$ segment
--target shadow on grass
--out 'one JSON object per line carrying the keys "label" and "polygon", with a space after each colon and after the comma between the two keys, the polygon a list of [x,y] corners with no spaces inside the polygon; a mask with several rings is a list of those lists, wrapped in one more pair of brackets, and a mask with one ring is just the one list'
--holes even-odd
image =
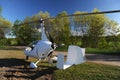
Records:
{"label": "shadow on grass", "polygon": [[37,79],[41,80],[45,79],[46,80],[51,80],[53,76],[53,74],[52,76],[53,72],[57,69],[55,67],[51,66],[46,66],[42,65],[44,66],[40,66],[36,69],[33,69],[29,67],[30,62],[28,62],[23,59],[10,58],[8,59],[0,59],[0,68],[5,72],[1,72],[1,73],[5,73],[3,76],[8,79],[17,79],[17,80],[21,79],[25,80],[28,79],[29,80],[29,79],[33,80]]}
{"label": "shadow on grass", "polygon": [[5,58],[7,59],[0,59],[0,67],[11,67],[25,65],[23,66],[27,65],[31,64],[23,59],[10,58]]}

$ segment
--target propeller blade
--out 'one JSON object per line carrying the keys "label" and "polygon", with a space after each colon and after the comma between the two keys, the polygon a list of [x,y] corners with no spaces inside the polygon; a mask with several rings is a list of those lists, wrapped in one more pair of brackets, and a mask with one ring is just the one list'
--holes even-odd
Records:
{"label": "propeller blade", "polygon": [[53,44],[54,42],[54,41],[51,35],[47,30],[46,33],[49,39]]}
{"label": "propeller blade", "polygon": [[55,44],[53,39],[51,35],[47,30],[46,33],[49,39],[52,43],[51,47],[54,49],[57,47],[56,44]]}

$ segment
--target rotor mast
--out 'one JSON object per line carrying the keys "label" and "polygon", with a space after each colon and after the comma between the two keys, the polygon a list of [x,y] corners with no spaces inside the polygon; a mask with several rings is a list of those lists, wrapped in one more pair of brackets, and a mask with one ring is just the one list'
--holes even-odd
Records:
{"label": "rotor mast", "polygon": [[48,39],[45,33],[44,22],[44,20],[42,19],[40,19],[41,32],[41,39],[44,40],[48,41]]}

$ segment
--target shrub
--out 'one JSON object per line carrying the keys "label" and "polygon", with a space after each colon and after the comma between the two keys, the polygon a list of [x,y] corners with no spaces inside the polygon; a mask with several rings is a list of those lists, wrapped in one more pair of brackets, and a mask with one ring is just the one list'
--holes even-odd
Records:
{"label": "shrub", "polygon": [[108,48],[107,41],[106,42],[105,38],[101,38],[101,39],[98,44],[98,48],[103,49],[104,49]]}
{"label": "shrub", "polygon": [[17,45],[18,44],[16,39],[12,39],[8,38],[10,39],[0,39],[0,45],[2,46],[6,46]]}
{"label": "shrub", "polygon": [[10,45],[10,41],[6,39],[0,39],[0,45],[4,46],[5,45]]}

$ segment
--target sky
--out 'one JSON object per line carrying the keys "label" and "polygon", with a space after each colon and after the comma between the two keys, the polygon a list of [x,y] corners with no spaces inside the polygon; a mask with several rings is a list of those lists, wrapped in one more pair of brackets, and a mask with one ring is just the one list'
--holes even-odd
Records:
{"label": "sky", "polygon": [[[50,15],[54,17],[55,16],[59,13],[63,11],[65,11],[70,15],[74,13],[76,11],[81,11],[92,12],[93,9],[96,8],[100,10],[101,11],[118,10],[120,10],[120,0],[0,0],[0,5],[2,8],[2,16],[6,19],[12,22],[13,22],[18,19],[21,20],[25,19],[27,16],[30,17],[40,12],[41,11],[47,11],[51,14]],[[116,13],[107,15],[108,16],[112,19],[116,20],[116,21],[120,22],[120,13]]]}

